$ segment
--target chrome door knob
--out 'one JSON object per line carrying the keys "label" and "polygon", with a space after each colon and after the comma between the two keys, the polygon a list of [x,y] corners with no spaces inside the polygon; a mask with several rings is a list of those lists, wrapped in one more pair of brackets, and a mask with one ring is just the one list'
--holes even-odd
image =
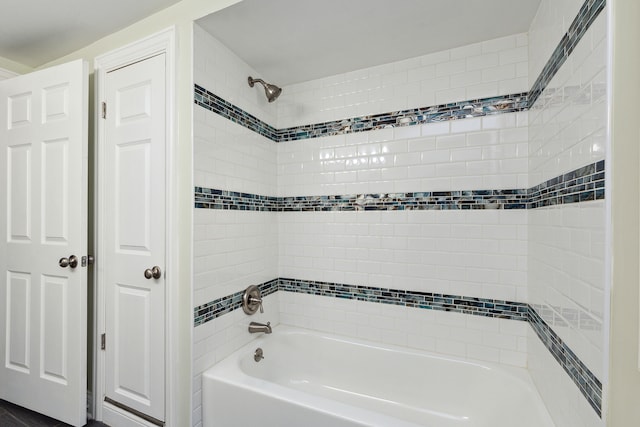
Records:
{"label": "chrome door knob", "polygon": [[160,267],[156,266],[155,266],[150,269],[146,269],[144,272],[144,277],[147,279],[157,279],[161,278],[162,273]]}
{"label": "chrome door knob", "polygon": [[72,269],[76,268],[78,264],[78,258],[74,255],[72,255],[68,257],[69,258],[64,257],[59,260],[59,266],[63,268],[69,267]]}

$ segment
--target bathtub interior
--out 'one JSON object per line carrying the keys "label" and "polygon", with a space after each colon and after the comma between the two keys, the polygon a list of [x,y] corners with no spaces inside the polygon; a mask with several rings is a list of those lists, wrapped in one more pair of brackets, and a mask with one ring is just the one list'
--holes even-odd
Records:
{"label": "bathtub interior", "polygon": [[[240,400],[250,398],[251,402],[265,401],[264,420],[268,413],[275,425],[301,425],[287,423],[286,419],[292,419],[294,413],[311,411],[314,415],[305,414],[306,418],[331,417],[352,423],[346,425],[390,425],[454,427],[459,426],[507,426],[540,427],[553,425],[544,405],[525,369],[473,362],[390,346],[382,346],[369,342],[279,325],[272,335],[263,337],[251,343],[207,372],[204,378],[203,390],[207,390],[207,382],[216,383],[213,387],[219,409],[208,415],[215,418],[232,405],[230,396],[235,395]],[[257,347],[263,348],[264,360],[254,362],[253,355]],[[326,425],[337,425],[338,421],[325,419]],[[209,397],[205,396],[205,407],[210,404]],[[283,406],[274,413],[273,407]],[[226,403],[220,405],[222,395]]]}

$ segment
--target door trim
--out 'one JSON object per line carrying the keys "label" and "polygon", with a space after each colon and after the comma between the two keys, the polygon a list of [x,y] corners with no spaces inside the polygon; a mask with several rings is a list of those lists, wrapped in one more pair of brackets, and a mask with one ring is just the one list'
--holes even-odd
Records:
{"label": "door trim", "polygon": [[[93,413],[96,419],[102,421],[104,417],[105,377],[105,352],[101,350],[99,337],[105,331],[105,272],[100,260],[105,250],[103,246],[105,232],[101,215],[105,204],[102,186],[106,184],[104,168],[100,160],[104,159],[105,133],[105,125],[103,119],[99,118],[100,104],[106,97],[106,73],[113,71],[160,54],[165,54],[166,102],[166,176],[165,180],[166,192],[166,251],[165,284],[166,288],[165,325],[166,336],[165,345],[165,425],[170,426],[179,425],[173,414],[174,410],[171,404],[175,399],[174,377],[178,371],[176,356],[171,350],[178,339],[176,328],[170,326],[176,324],[179,310],[179,298],[177,298],[178,268],[176,245],[171,244],[177,240],[178,229],[174,207],[177,199],[176,170],[177,165],[176,158],[175,106],[176,68],[176,28],[173,26],[150,36],[97,57],[95,61],[95,100],[94,107],[96,147],[94,151],[95,179],[94,183],[95,201],[94,205],[95,265],[94,269],[96,288],[94,303],[95,309],[93,343],[93,361],[95,368],[93,382]],[[115,412],[107,408],[112,416]]]}

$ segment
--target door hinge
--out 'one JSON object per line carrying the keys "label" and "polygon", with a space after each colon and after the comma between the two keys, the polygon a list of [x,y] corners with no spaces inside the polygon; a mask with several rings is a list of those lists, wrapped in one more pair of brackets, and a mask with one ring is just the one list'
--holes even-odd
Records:
{"label": "door hinge", "polygon": [[104,333],[102,334],[101,335],[101,350],[105,350],[106,348],[106,334]]}
{"label": "door hinge", "polygon": [[82,267],[86,267],[88,265],[93,265],[94,263],[94,257],[90,255],[86,255],[88,256],[82,256],[81,259],[81,265]]}
{"label": "door hinge", "polygon": [[106,102],[102,102],[101,107],[102,105],[102,118],[105,119],[106,119],[107,110],[107,106]]}

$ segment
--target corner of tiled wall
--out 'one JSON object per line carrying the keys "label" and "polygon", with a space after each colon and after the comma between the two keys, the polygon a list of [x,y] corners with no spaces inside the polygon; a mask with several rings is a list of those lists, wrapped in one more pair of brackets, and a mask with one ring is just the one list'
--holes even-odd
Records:
{"label": "corner of tiled wall", "polygon": [[[606,380],[604,319],[605,303],[605,200],[594,200],[576,204],[549,206],[529,211],[529,244],[528,285],[531,305],[558,336],[600,381]],[[597,17],[529,111],[529,181],[533,185],[604,159],[606,147],[607,106],[606,81],[606,10]],[[604,422],[587,403],[578,386],[566,375],[535,334],[529,334],[529,370],[557,425],[565,427],[602,426]],[[530,76],[535,80],[553,51],[580,11],[593,6],[591,0],[543,0],[530,29]]]}
{"label": "corner of tiled wall", "polygon": [[[243,290],[248,286],[266,282],[277,277],[278,237],[276,213],[229,210],[194,209],[194,279],[193,300],[196,307]],[[277,155],[275,143],[267,138],[202,108],[196,108],[194,115],[194,185],[198,187],[222,189],[229,191],[269,195],[277,193],[277,179],[276,175]],[[276,108],[267,103],[262,93],[248,86],[246,77],[257,74],[219,42],[195,24],[194,29],[195,83],[215,91],[265,121],[275,123]],[[201,373],[254,338],[247,330],[249,320],[242,310],[235,310],[211,321],[195,327],[193,346],[193,426],[201,426]],[[270,322],[274,325],[279,324],[278,294],[265,297],[265,314],[253,316],[251,320]]]}

